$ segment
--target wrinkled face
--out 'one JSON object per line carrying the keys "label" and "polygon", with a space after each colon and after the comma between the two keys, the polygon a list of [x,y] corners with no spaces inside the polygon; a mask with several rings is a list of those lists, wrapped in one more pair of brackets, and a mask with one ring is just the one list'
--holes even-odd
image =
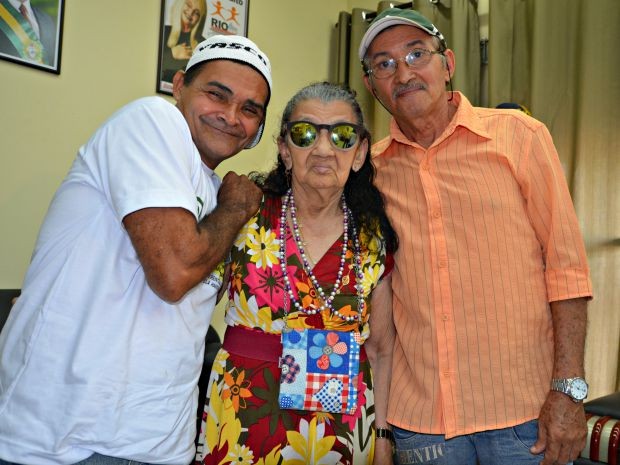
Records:
{"label": "wrinkled face", "polygon": [[398,61],[398,65],[394,74],[388,77],[379,79],[371,75],[365,77],[366,86],[381,102],[396,119],[418,117],[431,116],[438,106],[446,105],[446,96],[445,85],[449,80],[450,74],[454,69],[454,57],[451,50],[446,50],[443,56],[438,54],[432,54],[428,63],[419,67],[408,67],[402,59],[413,49],[424,49],[436,52],[436,45],[431,36],[416,27],[403,25],[388,28],[376,36],[368,49],[367,56],[367,62],[376,64],[392,58]]}
{"label": "wrinkled face", "polygon": [[189,28],[193,27],[199,22],[201,15],[198,3],[199,0],[185,0],[185,2],[182,11],[182,20],[183,24]]}
{"label": "wrinkled face", "polygon": [[[368,147],[368,140],[358,137],[355,143],[347,149],[338,148],[330,134],[328,129],[324,128],[318,132],[318,136],[314,142],[306,147],[299,147],[294,143],[288,130],[285,138],[278,141],[279,152],[287,169],[291,169],[293,188],[314,189],[328,189],[336,191],[342,191],[352,169],[356,171],[360,169],[364,161]],[[305,121],[318,125],[323,124],[332,125],[336,123],[348,123],[357,126],[357,121],[354,112],[349,103],[341,101],[323,102],[319,100],[313,99],[300,102],[291,114],[290,122]]]}
{"label": "wrinkled face", "polygon": [[204,64],[197,75],[188,86],[184,85],[184,75],[181,70],[174,76],[173,93],[179,109],[187,121],[194,142],[197,147],[203,162],[213,170],[222,161],[233,156],[248,145],[254,139],[260,125],[264,121],[268,91],[268,86],[262,75],[250,66],[227,60],[214,60]]}

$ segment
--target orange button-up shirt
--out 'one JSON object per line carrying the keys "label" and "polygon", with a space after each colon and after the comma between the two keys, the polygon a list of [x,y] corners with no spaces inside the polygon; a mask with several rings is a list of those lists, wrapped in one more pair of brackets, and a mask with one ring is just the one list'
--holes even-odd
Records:
{"label": "orange button-up shirt", "polygon": [[544,125],[520,112],[473,107],[465,97],[456,92],[453,103],[459,107],[450,124],[428,149],[408,140],[392,119],[390,135],[373,146],[373,160],[377,169],[377,185],[385,196],[388,214],[399,236],[400,246],[395,256],[393,312],[397,330],[388,417],[390,424],[417,432],[453,436],[512,426],[537,417],[550,387],[553,362],[553,330],[549,302],[592,295],[584,245],[562,168],[549,132]]}

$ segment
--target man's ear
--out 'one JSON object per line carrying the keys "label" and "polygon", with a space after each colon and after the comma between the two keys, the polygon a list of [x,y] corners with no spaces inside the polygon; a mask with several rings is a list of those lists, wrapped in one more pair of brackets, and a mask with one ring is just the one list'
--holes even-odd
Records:
{"label": "man's ear", "polygon": [[368,152],[368,139],[363,139],[356,151],[356,154],[351,169],[356,172],[360,170],[364,163]]}
{"label": "man's ear", "polygon": [[447,49],[444,51],[444,55],[446,60],[446,67],[448,75],[447,76],[446,82],[450,80],[454,74],[455,70],[455,57],[454,53],[451,49]]}
{"label": "man's ear", "polygon": [[177,71],[173,77],[173,96],[177,102],[180,98],[180,96],[181,90],[184,85],[184,71],[180,70],[178,71]]}

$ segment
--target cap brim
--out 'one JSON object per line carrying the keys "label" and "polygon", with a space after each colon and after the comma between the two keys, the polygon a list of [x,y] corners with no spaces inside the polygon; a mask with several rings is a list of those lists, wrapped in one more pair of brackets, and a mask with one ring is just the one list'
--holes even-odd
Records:
{"label": "cap brim", "polygon": [[372,23],[364,35],[359,48],[358,53],[360,61],[364,60],[368,48],[376,36],[388,27],[399,25],[406,25],[415,27],[425,32],[431,36],[436,37],[433,31],[428,29],[415,21],[410,19],[393,16],[387,16],[374,23]]}
{"label": "cap brim", "polygon": [[262,137],[264,130],[264,123],[265,122],[261,123],[258,129],[257,133],[252,141],[245,146],[245,149],[250,149],[256,146],[260,141]]}

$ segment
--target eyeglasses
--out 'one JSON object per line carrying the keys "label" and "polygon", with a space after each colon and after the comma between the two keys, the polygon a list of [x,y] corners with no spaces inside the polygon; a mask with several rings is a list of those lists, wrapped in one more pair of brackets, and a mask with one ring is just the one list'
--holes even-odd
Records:
{"label": "eyeglasses", "polygon": [[287,130],[294,145],[301,148],[308,148],[314,145],[318,139],[319,134],[321,130],[326,129],[329,134],[329,139],[334,147],[341,150],[347,150],[352,148],[365,131],[363,127],[355,124],[341,122],[333,124],[318,124],[306,121],[294,121],[286,124]]}
{"label": "eyeglasses", "polygon": [[430,62],[432,55],[437,54],[442,55],[444,51],[436,51],[418,48],[415,48],[410,51],[403,57],[399,59],[391,58],[393,57],[387,58],[380,56],[376,57],[371,63],[367,63],[368,72],[379,79],[390,77],[396,72],[399,62],[404,62],[409,68],[420,68],[426,65]]}

